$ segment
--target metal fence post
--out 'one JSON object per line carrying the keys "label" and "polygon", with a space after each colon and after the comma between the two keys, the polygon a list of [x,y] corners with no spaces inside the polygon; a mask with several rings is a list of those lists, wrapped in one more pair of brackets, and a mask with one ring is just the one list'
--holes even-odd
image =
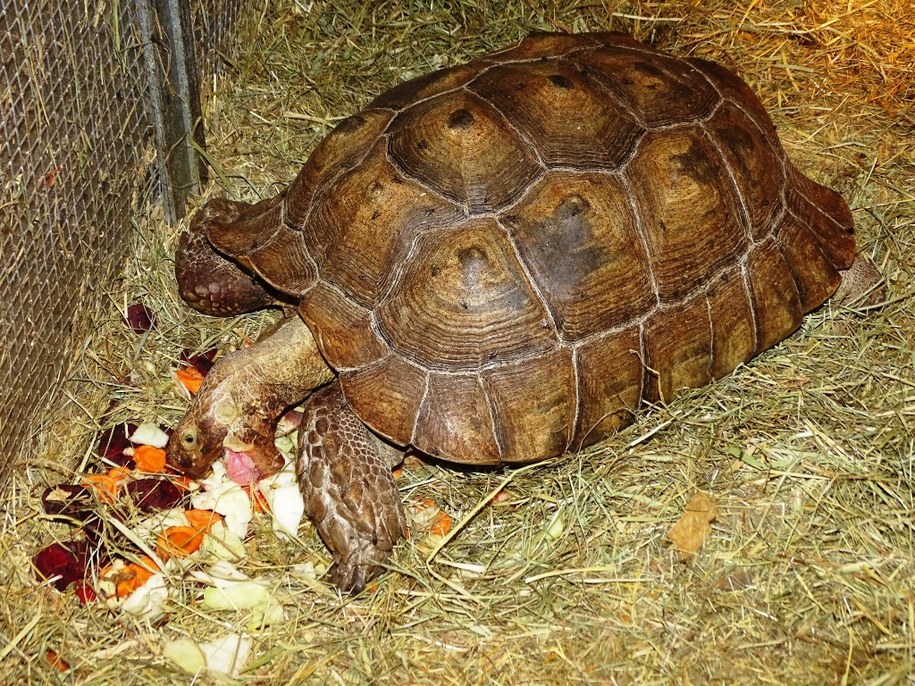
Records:
{"label": "metal fence post", "polygon": [[184,216],[186,199],[199,191],[206,178],[206,169],[195,148],[204,148],[204,139],[191,12],[188,0],[135,0],[139,22],[140,35],[144,45],[144,60],[148,78],[150,113],[156,136],[157,163],[166,218],[169,223],[174,223]]}

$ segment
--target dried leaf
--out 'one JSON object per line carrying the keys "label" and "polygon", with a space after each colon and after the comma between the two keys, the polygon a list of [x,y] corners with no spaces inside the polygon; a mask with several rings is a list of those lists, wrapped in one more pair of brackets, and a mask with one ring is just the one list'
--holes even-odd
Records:
{"label": "dried leaf", "polygon": [[695,493],[687,505],[683,514],[675,525],[668,532],[667,537],[683,555],[693,555],[698,551],[706,537],[711,531],[711,523],[718,517],[718,509],[716,501],[709,495],[701,491]]}

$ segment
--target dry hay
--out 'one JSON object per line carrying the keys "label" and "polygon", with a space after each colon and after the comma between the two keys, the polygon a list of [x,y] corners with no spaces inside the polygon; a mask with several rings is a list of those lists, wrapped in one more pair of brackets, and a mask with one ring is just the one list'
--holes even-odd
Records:
{"label": "dry hay", "polygon": [[[414,467],[400,483],[408,502],[431,496],[460,521],[508,477],[507,501],[483,507],[431,561],[416,540],[402,546],[377,590],[352,599],[303,580],[291,563],[327,557],[309,526],[303,527],[301,545],[276,541],[264,526],[243,569],[270,582],[291,615],[288,622],[253,634],[260,664],[241,680],[253,683],[720,683],[912,683],[915,670],[915,307],[912,302],[915,267],[915,151],[912,68],[915,32],[905,0],[582,3],[485,2],[325,3],[279,0],[253,20],[207,106],[209,152],[219,176],[209,192],[250,200],[270,194],[293,175],[328,127],[397,81],[504,46],[532,29],[625,29],[680,54],[695,54],[734,66],[760,92],[793,159],[816,178],[840,190],[853,206],[862,249],[874,256],[889,281],[889,301],[881,310],[858,312],[827,305],[807,318],[800,332],[724,380],[639,419],[634,426],[596,449],[516,472],[471,473],[438,467]],[[174,233],[155,219],[141,221],[135,256],[111,291],[111,313],[80,349],[67,407],[51,414],[30,465],[23,465],[9,492],[0,545],[0,572],[9,589],[0,602],[0,682],[187,683],[160,653],[163,641],[184,635],[205,639],[246,623],[244,614],[200,612],[192,584],[177,580],[178,597],[166,619],[151,625],[88,606],[33,581],[26,557],[66,531],[42,518],[36,496],[41,486],[68,478],[91,459],[85,447],[93,432],[118,420],[152,419],[172,425],[185,406],[168,379],[179,349],[234,345],[259,331],[266,317],[219,321],[194,315],[177,300],[169,268]],[[720,513],[695,560],[684,562],[665,537],[697,490],[712,494]],[[141,339],[126,331],[115,308],[142,299],[159,317],[158,327]],[[58,676],[44,655],[52,648],[75,668],[70,677]]]}

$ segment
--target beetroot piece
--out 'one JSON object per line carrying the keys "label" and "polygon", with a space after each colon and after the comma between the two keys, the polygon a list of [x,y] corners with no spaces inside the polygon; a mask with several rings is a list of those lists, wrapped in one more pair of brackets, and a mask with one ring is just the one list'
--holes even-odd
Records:
{"label": "beetroot piece", "polygon": [[77,580],[74,585],[74,591],[81,604],[86,604],[97,599],[97,595],[93,588],[84,580]]}
{"label": "beetroot piece", "polygon": [[89,545],[84,541],[67,541],[63,543],[53,543],[40,551],[31,559],[39,580],[51,580],[57,590],[62,591],[72,583],[83,580],[86,573],[89,554]]}
{"label": "beetroot piece", "polygon": [[129,305],[126,314],[125,320],[128,325],[135,333],[140,334],[144,333],[154,326],[155,321],[155,317],[154,313],[141,303]]}
{"label": "beetroot piece", "polygon": [[146,512],[177,507],[184,497],[184,493],[174,484],[170,481],[153,477],[148,477],[135,480],[128,483],[126,489],[130,497],[142,511]]}
{"label": "beetroot piece", "polygon": [[92,490],[82,484],[59,484],[45,489],[41,497],[42,507],[48,515],[82,521],[84,521],[95,515],[91,507],[94,502]]}
{"label": "beetroot piece", "polygon": [[117,465],[130,468],[134,466],[132,458],[124,453],[125,449],[133,447],[127,437],[136,431],[136,425],[128,423],[126,424],[119,424],[102,432],[97,443],[96,453]]}
{"label": "beetroot piece", "polygon": [[191,366],[204,376],[210,371],[214,364],[213,360],[217,352],[215,347],[201,353],[194,353],[189,350],[184,350],[178,358],[183,363]]}

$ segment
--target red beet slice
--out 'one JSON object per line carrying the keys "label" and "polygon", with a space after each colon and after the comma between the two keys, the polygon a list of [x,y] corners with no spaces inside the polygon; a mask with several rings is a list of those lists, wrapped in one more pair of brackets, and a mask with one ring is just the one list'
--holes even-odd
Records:
{"label": "red beet slice", "polygon": [[180,361],[195,368],[199,373],[205,376],[213,366],[213,360],[217,352],[215,347],[201,353],[194,353],[189,350],[184,350],[179,357]]}
{"label": "red beet slice", "polygon": [[114,426],[102,432],[97,443],[96,454],[100,455],[116,465],[130,468],[134,466],[132,458],[124,454],[124,450],[133,446],[126,437],[136,431],[136,425],[128,423]]}
{"label": "red beet slice", "polygon": [[74,591],[81,604],[86,604],[97,599],[97,595],[93,588],[84,580],[77,580],[74,585]]}
{"label": "red beet slice", "polygon": [[154,326],[155,321],[155,317],[154,313],[141,303],[137,303],[128,306],[125,319],[127,324],[135,333],[140,334],[144,333]]}
{"label": "red beet slice", "polygon": [[49,580],[57,590],[62,591],[73,582],[80,581],[85,577],[88,559],[88,544],[84,541],[68,541],[61,543],[54,543],[41,550],[31,559],[39,580]]}
{"label": "red beet slice", "polygon": [[48,515],[82,521],[93,515],[91,507],[94,502],[93,492],[85,486],[80,484],[59,484],[46,488],[43,492],[41,498],[43,509]]}
{"label": "red beet slice", "polygon": [[141,511],[146,512],[177,507],[183,499],[184,494],[172,481],[151,477],[134,480],[128,483],[126,489],[131,498]]}

